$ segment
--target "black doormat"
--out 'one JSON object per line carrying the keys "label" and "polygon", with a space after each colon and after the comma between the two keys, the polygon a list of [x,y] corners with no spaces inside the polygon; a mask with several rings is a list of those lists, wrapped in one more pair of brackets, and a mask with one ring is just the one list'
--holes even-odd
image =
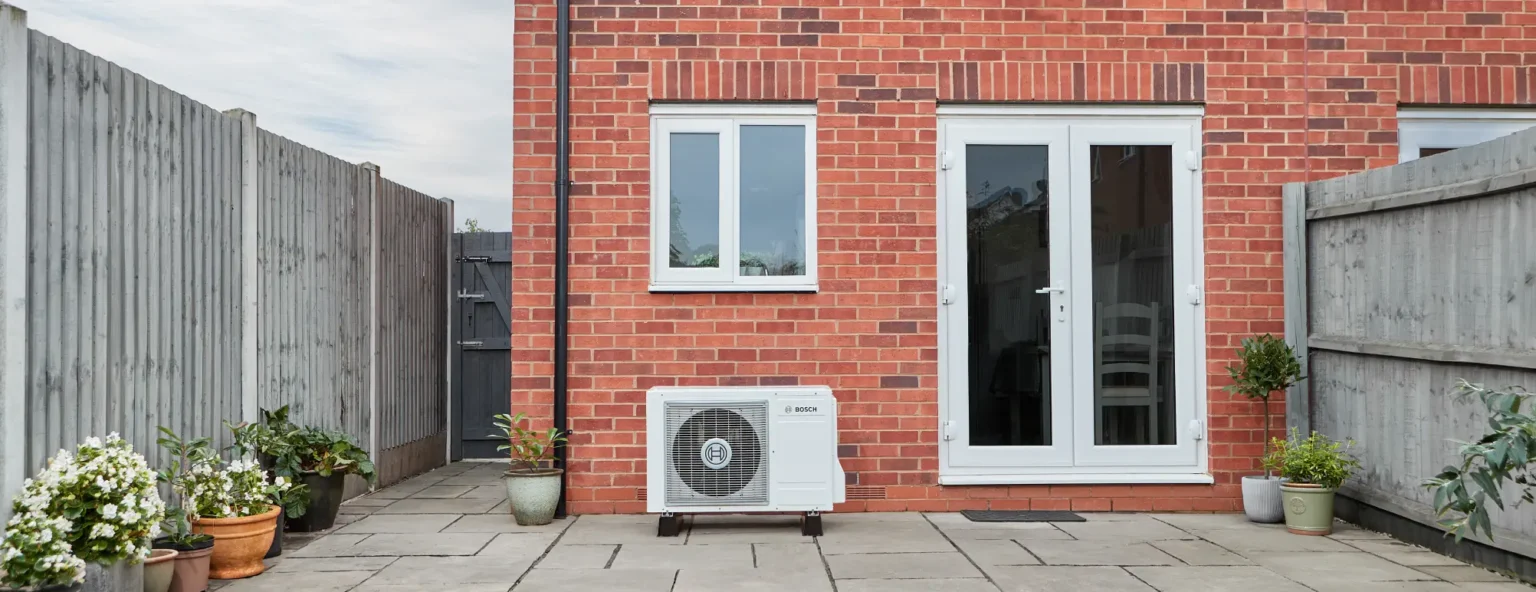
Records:
{"label": "black doormat", "polygon": [[1084,522],[1087,520],[1080,515],[1067,511],[1014,511],[992,510],[964,510],[960,513],[973,522]]}

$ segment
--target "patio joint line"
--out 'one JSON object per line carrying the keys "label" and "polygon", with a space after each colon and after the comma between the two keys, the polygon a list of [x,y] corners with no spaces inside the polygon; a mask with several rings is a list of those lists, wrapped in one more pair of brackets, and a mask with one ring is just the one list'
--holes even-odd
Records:
{"label": "patio joint line", "polygon": [[1017,539],[1010,539],[1011,542],[1025,551],[1029,555],[1037,561],[1040,566],[1048,565],[1045,561]]}
{"label": "patio joint line", "polygon": [[622,548],[622,544],[616,544],[607,561],[602,569],[611,569],[612,564],[616,561],[616,558]]}
{"label": "patio joint line", "polygon": [[752,557],[752,564],[754,569],[758,569],[758,566],[755,545],[757,543],[749,543],[749,545]]}
{"label": "patio joint line", "polygon": [[831,571],[829,563],[820,545],[819,537],[812,537],[815,546],[827,577],[830,583],[833,592],[838,592],[837,582]]}
{"label": "patio joint line", "polygon": [[1128,566],[1116,566],[1132,578],[1140,582],[1149,589],[1155,591],[1160,589],[1154,586],[1130,570]]}
{"label": "patio joint line", "polygon": [[365,585],[380,573],[394,563],[398,561],[401,557],[397,556],[392,559],[376,570],[373,570],[371,575],[355,585],[347,589],[348,592],[355,590]]}
{"label": "patio joint line", "polygon": [[677,570],[674,570],[674,576],[672,584],[669,588],[669,592],[675,591],[677,582],[680,578],[680,569]]}
{"label": "patio joint line", "polygon": [[[570,519],[568,523],[560,531],[553,541],[548,544],[541,555],[537,558],[518,576],[509,590],[514,589],[522,582],[553,549],[568,531],[580,518],[580,516],[575,516]],[[491,540],[494,541],[497,537],[493,536]]]}
{"label": "patio joint line", "polygon": [[932,522],[927,513],[920,513],[920,515],[927,524],[936,532],[972,565],[986,580],[990,584],[995,588],[1001,591],[1002,587],[994,581],[990,573],[980,567],[980,565],[955,543],[945,532]]}

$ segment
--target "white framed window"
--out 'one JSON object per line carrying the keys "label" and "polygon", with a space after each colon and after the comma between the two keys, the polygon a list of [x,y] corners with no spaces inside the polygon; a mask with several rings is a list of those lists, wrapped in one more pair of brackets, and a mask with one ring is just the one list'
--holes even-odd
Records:
{"label": "white framed window", "polygon": [[1405,162],[1451,150],[1486,142],[1536,126],[1536,110],[1493,109],[1419,108],[1403,108],[1398,111],[1399,128],[1400,162]]}
{"label": "white framed window", "polygon": [[816,149],[815,108],[814,104],[654,104],[650,111],[652,127],[652,252],[650,290],[674,292],[816,291]]}

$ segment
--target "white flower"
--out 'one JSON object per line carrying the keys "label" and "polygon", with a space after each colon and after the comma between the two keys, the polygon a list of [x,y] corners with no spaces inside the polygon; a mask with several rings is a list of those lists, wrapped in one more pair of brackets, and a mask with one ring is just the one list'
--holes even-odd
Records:
{"label": "white flower", "polygon": [[109,519],[115,519],[118,515],[118,507],[114,504],[109,503],[101,507],[101,513],[104,518]]}

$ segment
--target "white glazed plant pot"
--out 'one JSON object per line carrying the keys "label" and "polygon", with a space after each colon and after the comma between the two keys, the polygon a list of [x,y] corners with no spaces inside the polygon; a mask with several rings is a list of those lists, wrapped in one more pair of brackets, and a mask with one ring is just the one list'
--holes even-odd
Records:
{"label": "white glazed plant pot", "polygon": [[508,499],[516,524],[524,526],[546,525],[552,522],[560,496],[560,485],[562,469],[529,469],[508,471],[504,476]]}
{"label": "white glazed plant pot", "polygon": [[123,560],[111,565],[102,565],[88,562],[84,573],[83,592],[125,592],[129,591],[142,592],[144,585],[144,565],[141,559]]}
{"label": "white glazed plant pot", "polygon": [[1284,518],[1284,510],[1281,491],[1282,479],[1278,477],[1246,476],[1241,479],[1245,515],[1251,521],[1257,523],[1280,523]]}

